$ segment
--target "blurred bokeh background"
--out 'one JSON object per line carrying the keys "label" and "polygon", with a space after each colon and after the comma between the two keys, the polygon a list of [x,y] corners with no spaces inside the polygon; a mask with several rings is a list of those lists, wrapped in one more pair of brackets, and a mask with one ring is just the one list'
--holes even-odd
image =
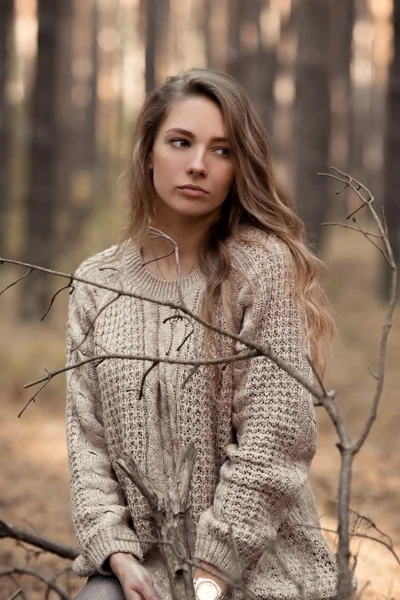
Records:
{"label": "blurred bokeh background", "polygon": [[[0,0],[0,255],[71,273],[82,259],[117,242],[128,211],[123,173],[127,165],[134,119],[146,93],[170,75],[192,66],[217,68],[232,74],[245,86],[267,128],[281,182],[292,193],[306,226],[308,242],[327,264],[325,284],[340,333],[328,368],[327,383],[339,391],[337,402],[353,435],[358,433],[368,413],[375,383],[367,368],[376,366],[388,292],[389,274],[380,255],[360,234],[336,227],[322,227],[324,221],[342,221],[361,204],[357,198],[345,191],[336,196],[337,184],[316,174],[336,165],[370,188],[379,215],[384,208],[390,239],[397,258],[399,254],[400,199],[400,1],[385,0]],[[33,274],[0,297],[0,517],[74,545],[69,509],[64,423],[64,378],[54,381],[19,420],[16,416],[30,396],[22,385],[41,376],[45,369],[63,365],[67,297],[60,297],[43,323],[39,320],[51,296],[63,281]],[[399,366],[400,318],[396,315],[389,345],[385,389],[377,425],[355,464],[353,506],[390,534],[399,548],[400,540]],[[323,413],[318,411],[320,446],[311,472],[324,524],[333,528],[339,458],[334,430]],[[400,598],[400,575],[393,556],[379,545],[359,539],[353,549],[358,553],[360,586],[370,582],[362,598]],[[63,565],[49,556],[35,556],[8,539],[0,542],[0,565],[27,564],[49,574]],[[3,265],[0,270],[0,290],[26,271]],[[29,598],[44,598],[43,587],[29,577],[21,584]],[[16,585],[0,578],[0,598],[7,598]],[[373,225],[364,210],[357,214],[363,226],[373,231]],[[80,583],[71,579],[72,590]],[[368,524],[358,523],[365,533]]]}

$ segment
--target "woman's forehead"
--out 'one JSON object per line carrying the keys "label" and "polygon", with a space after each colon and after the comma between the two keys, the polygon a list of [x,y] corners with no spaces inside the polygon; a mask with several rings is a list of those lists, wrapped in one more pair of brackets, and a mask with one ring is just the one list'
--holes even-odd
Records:
{"label": "woman's forehead", "polygon": [[227,133],[221,110],[211,99],[196,96],[176,100],[169,108],[166,114],[161,127],[164,133],[170,130],[183,130],[195,135],[207,136],[218,138],[227,138]]}

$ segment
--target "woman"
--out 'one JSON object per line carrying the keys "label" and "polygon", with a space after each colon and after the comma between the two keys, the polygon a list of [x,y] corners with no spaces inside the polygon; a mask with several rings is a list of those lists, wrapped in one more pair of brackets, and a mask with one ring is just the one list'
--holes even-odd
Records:
{"label": "woman", "polygon": [[[237,590],[228,590],[225,581],[201,569],[205,567],[235,577],[241,569],[246,587],[259,598],[273,600],[326,599],[335,597],[336,563],[320,532],[314,498],[308,482],[308,470],[316,448],[315,415],[311,395],[270,360],[260,357],[219,368],[200,367],[188,378],[191,366],[125,359],[109,359],[68,371],[68,440],[73,521],[81,552],[73,567],[79,575],[91,577],[78,598],[143,600],[169,599],[167,576],[158,547],[145,541],[157,537],[148,504],[116,462],[121,453],[129,453],[162,490],[168,488],[179,448],[193,440],[197,449],[186,528],[190,554],[200,562],[194,573],[198,599],[216,600],[225,596],[242,597]],[[334,330],[317,280],[318,262],[303,243],[303,226],[276,180],[266,133],[244,90],[228,75],[208,70],[192,69],[171,79],[147,97],[137,120],[130,167],[131,217],[122,243],[82,263],[76,275],[95,283],[170,302],[180,303],[179,288],[187,308],[219,326],[266,345],[306,376],[312,377],[307,354],[322,375],[324,343]],[[68,334],[68,364],[74,364],[90,356],[116,353],[146,357],[175,357],[182,361],[232,355],[246,347],[203,328],[170,307],[116,294],[106,289],[77,283],[70,304]],[[174,243],[178,248],[181,277],[178,282]],[[162,231],[157,236],[149,226]]]}

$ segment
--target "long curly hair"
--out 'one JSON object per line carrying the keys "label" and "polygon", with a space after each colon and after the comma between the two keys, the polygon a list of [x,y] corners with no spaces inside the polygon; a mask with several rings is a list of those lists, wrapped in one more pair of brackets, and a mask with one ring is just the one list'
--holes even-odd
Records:
{"label": "long curly hair", "polygon": [[322,378],[325,369],[327,350],[331,344],[335,330],[327,299],[318,279],[322,263],[306,246],[304,240],[304,225],[296,213],[293,201],[279,185],[273,164],[267,133],[244,88],[228,74],[214,70],[193,68],[174,76],[168,77],[166,82],[147,96],[137,117],[128,171],[130,206],[130,217],[122,237],[120,246],[130,238],[141,244],[145,243],[154,213],[155,190],[150,167],[150,157],[156,136],[169,108],[174,101],[192,96],[204,97],[213,101],[221,110],[227,132],[235,174],[234,182],[229,194],[222,207],[219,219],[211,226],[199,257],[199,267],[208,280],[203,297],[202,314],[207,320],[212,321],[216,303],[229,310],[229,275],[232,271],[231,257],[227,240],[242,239],[247,226],[275,235],[287,244],[293,257],[295,276],[294,292],[297,299],[304,308],[312,363]]}

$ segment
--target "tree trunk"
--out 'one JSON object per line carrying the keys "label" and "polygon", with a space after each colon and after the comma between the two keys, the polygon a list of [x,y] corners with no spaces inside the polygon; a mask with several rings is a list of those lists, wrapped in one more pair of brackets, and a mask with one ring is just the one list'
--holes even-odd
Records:
{"label": "tree trunk", "polygon": [[156,16],[157,6],[157,0],[146,0],[145,4],[146,18],[145,58],[145,89],[147,94],[155,88],[156,84],[156,40],[157,26],[156,28],[157,20]]}
{"label": "tree trunk", "polygon": [[[389,76],[385,149],[384,166],[384,207],[389,237],[396,263],[399,264],[400,256],[400,203],[399,199],[400,187],[400,171],[399,167],[400,161],[400,4],[395,1],[393,10],[394,28],[394,51]],[[383,294],[386,299],[389,295],[391,271],[385,263],[383,283]]]}
{"label": "tree trunk", "polygon": [[9,145],[9,121],[7,117],[7,110],[6,87],[10,56],[7,49],[7,44],[13,12],[13,0],[3,0],[0,4],[0,255],[5,254],[6,248],[7,215],[8,211],[8,181],[7,172]]}
{"label": "tree trunk", "polygon": [[273,88],[277,67],[275,49],[268,48],[263,45],[260,22],[261,12],[263,3],[259,0],[237,0],[230,5],[230,49],[228,55],[228,71],[234,77],[245,87],[255,107],[268,131],[272,131],[273,97]]}
{"label": "tree trunk", "polygon": [[[26,227],[24,261],[47,267],[52,267],[54,236],[54,229],[57,206],[57,157],[58,143],[56,110],[57,100],[58,32],[60,9],[60,2],[52,0],[38,0],[38,46],[36,72],[32,101],[31,118],[32,135],[30,145],[30,163],[29,184],[26,203]],[[37,318],[38,312],[44,309],[49,298],[50,288],[50,278],[36,278],[32,276],[26,279],[22,298],[21,315],[25,318]],[[29,295],[29,302],[25,302],[27,295]]]}
{"label": "tree trunk", "polygon": [[[350,127],[350,145],[349,149],[350,157],[350,163],[349,170],[352,176],[359,180],[365,181],[364,154],[369,131],[371,106],[371,83],[357,81],[353,79],[352,86],[352,92],[353,104],[351,112]],[[355,19],[358,21],[367,21],[369,17],[369,9],[368,0],[359,0],[356,4],[356,12]]]}
{"label": "tree trunk", "polygon": [[332,156],[333,164],[345,172],[349,172],[349,141],[351,106],[351,82],[350,71],[352,56],[352,40],[355,15],[354,0],[343,0],[339,2],[333,1],[331,5],[330,24],[330,46],[332,113],[332,131],[334,135],[332,142]]}
{"label": "tree trunk", "polygon": [[304,0],[298,7],[296,16],[299,35],[296,82],[296,105],[294,130],[295,156],[294,193],[298,211],[305,224],[307,240],[315,252],[320,252],[322,239],[322,227],[328,204],[328,177],[318,177],[318,172],[327,171],[329,164],[330,124],[329,58],[329,0]]}
{"label": "tree trunk", "polygon": [[57,236],[55,255],[59,256],[68,250],[67,238],[69,234],[68,217],[71,204],[71,182],[75,160],[73,143],[76,118],[76,108],[72,100],[73,80],[72,74],[73,54],[73,44],[74,2],[69,0],[62,3],[60,19],[60,27],[58,39],[58,67],[59,75],[57,83],[58,136],[59,138],[57,154],[58,163],[57,170],[57,203],[62,214],[62,219],[65,224]]}

